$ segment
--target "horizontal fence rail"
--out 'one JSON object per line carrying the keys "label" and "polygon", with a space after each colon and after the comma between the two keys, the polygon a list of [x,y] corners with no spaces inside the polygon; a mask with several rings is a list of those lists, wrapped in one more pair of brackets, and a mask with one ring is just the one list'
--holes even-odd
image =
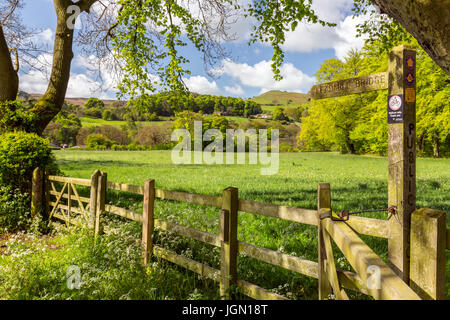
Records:
{"label": "horizontal fence rail", "polygon": [[48,180],[57,182],[61,182],[72,183],[77,185],[88,186],[88,187],[91,186],[91,180],[85,179],[75,178],[56,176],[48,176]]}
{"label": "horizontal fence rail", "polygon": [[156,198],[167,200],[171,200],[183,202],[188,202],[194,204],[210,206],[220,208],[222,205],[222,199],[221,197],[206,195],[196,194],[184,192],[164,190],[160,189],[156,189]]}
{"label": "horizontal fence rail", "polygon": [[239,252],[244,254],[252,258],[289,270],[311,277],[316,278],[318,277],[317,270],[317,262],[310,261],[286,254],[243,242],[239,242]]}
{"label": "horizontal fence rail", "polygon": [[[298,208],[268,203],[239,199],[239,211],[271,217],[293,222],[317,226],[316,210]],[[155,189],[156,198],[164,200],[171,200],[215,207],[220,208],[222,204],[222,198],[218,196],[205,195],[192,193],[159,189]],[[382,220],[357,216],[351,216],[347,223],[358,233],[375,237],[386,238],[390,238],[389,228],[387,220]],[[107,183],[109,189],[143,195],[145,189],[141,186],[111,182]]]}
{"label": "horizontal fence rail", "polygon": [[306,224],[313,225],[317,225],[317,219],[315,210],[303,209],[260,202],[255,201],[243,200],[239,200],[239,211],[256,214],[277,218],[284,220]]}
{"label": "horizontal fence rail", "polygon": [[116,215],[120,216],[124,218],[142,223],[143,219],[142,214],[139,214],[129,210],[111,205],[105,204],[105,210],[110,213]]}
{"label": "horizontal fence rail", "polygon": [[[96,234],[101,232],[101,218],[104,213],[108,213],[141,223],[146,229],[142,242],[146,244],[149,253],[220,283],[222,296],[222,288],[228,288],[231,283],[224,280],[223,263],[228,263],[227,268],[237,263],[226,259],[227,255],[243,255],[297,273],[320,280],[320,263],[237,240],[237,216],[232,216],[230,212],[244,212],[314,226],[322,225],[326,236],[333,240],[357,273],[335,268],[328,251],[328,260],[324,270],[338,298],[348,298],[343,288],[369,295],[377,299],[418,299],[418,295],[394,273],[356,234],[360,234],[387,239],[391,237],[388,221],[352,215],[346,222],[336,222],[329,219],[319,220],[317,210],[305,209],[242,199],[233,196],[234,188],[225,189],[223,196],[214,196],[178,191],[174,191],[155,188],[153,180],[141,186],[106,181],[106,173],[96,171],[90,179],[84,179],[53,176],[46,176],[49,183],[48,197],[52,196],[55,200],[47,200],[52,212],[51,216],[80,227],[87,225],[91,228],[95,225]],[[220,208],[219,215],[219,233],[215,234],[153,217],[155,199],[183,202]],[[221,248],[221,271],[151,243],[154,229],[165,231]],[[144,213],[140,214],[131,210],[105,203],[107,189],[126,192],[144,196]],[[231,280],[241,293],[256,299],[287,299],[282,296],[237,277],[235,269],[229,269]],[[383,285],[381,290],[374,290],[367,285],[368,276],[366,268],[372,263],[381,267]],[[90,187],[90,197],[81,197],[74,185]],[[446,229],[444,237],[446,250],[450,248],[450,230]],[[54,182],[63,184],[59,192]],[[224,297],[230,297],[228,292]],[[78,214],[74,219],[73,214]]]}
{"label": "horizontal fence rail", "polygon": [[[217,196],[204,195],[178,191],[165,190],[161,189],[155,189],[155,197],[164,200],[170,200],[183,202],[187,202],[195,204],[210,206],[220,208],[222,204],[222,198]],[[127,184],[124,184],[112,182],[108,182],[107,185],[109,189],[143,195],[144,193],[144,187]]]}
{"label": "horizontal fence rail", "polygon": [[165,221],[159,219],[155,219],[155,227],[165,231],[171,232],[202,242],[218,247],[222,246],[221,245],[221,241],[218,235],[199,230],[189,227],[176,224],[171,222]]}
{"label": "horizontal fence rail", "polygon": [[[80,200],[84,203],[85,203],[89,204],[90,200],[90,198],[82,197],[80,195],[79,200]],[[58,196],[59,194],[58,192],[54,191],[49,191],[50,196],[51,195]],[[70,199],[73,201],[76,200],[78,200],[76,196],[75,195],[71,195]],[[63,193],[62,198],[67,199],[69,198],[68,194],[64,194]]]}
{"label": "horizontal fence rail", "polygon": [[[316,213],[316,210],[304,209],[254,201],[244,200],[239,200],[239,211],[272,217],[293,222],[317,226],[318,225]],[[389,230],[388,221],[357,216],[351,216],[347,222],[356,232],[361,234],[383,238],[389,238],[390,235]]]}

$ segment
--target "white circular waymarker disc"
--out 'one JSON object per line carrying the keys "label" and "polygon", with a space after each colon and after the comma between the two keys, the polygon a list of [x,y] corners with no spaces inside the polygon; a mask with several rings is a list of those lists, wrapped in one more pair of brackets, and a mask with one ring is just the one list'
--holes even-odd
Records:
{"label": "white circular waymarker disc", "polygon": [[400,96],[399,95],[395,95],[391,97],[390,98],[388,104],[389,104],[389,108],[394,111],[395,111],[399,110],[402,106],[402,100]]}

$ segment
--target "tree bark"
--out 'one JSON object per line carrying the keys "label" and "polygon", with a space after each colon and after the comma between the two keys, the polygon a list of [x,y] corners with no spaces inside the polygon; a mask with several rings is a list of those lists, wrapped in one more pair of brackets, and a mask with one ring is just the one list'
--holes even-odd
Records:
{"label": "tree bark", "polygon": [[[71,0],[53,0],[57,18],[57,23],[54,46],[52,69],[49,83],[45,93],[30,111],[35,113],[38,119],[34,126],[36,133],[41,134],[52,119],[59,113],[62,108],[66,94],[70,75],[71,63],[74,56],[72,48],[73,44],[74,30],[68,26],[67,21],[73,13],[67,12],[69,6],[74,5]],[[82,0],[74,4],[79,7],[81,12],[85,11],[89,12],[89,8],[98,0]]]}
{"label": "tree bark", "polygon": [[429,55],[446,73],[450,74],[450,0],[374,0],[372,1],[380,7],[381,12],[388,14],[390,17],[396,20],[415,38],[421,46]]}
{"label": "tree bark", "polygon": [[423,153],[424,151],[425,133],[423,133],[419,136],[418,141],[418,149],[419,153]]}
{"label": "tree bark", "polygon": [[54,45],[52,68],[49,84],[45,93],[30,111],[37,115],[37,121],[35,124],[36,133],[41,134],[47,125],[58,113],[62,108],[67,90],[70,74],[71,62],[74,56],[72,50],[74,30],[67,25],[67,21],[70,16],[67,12],[67,8],[73,3],[67,0],[54,0],[54,4],[57,17],[57,24]]}
{"label": "tree bark", "polygon": [[352,143],[349,134],[350,136],[350,132],[348,132],[350,131],[346,132],[346,146],[348,153],[353,154],[357,153],[356,152],[354,144]]}
{"label": "tree bark", "polygon": [[15,100],[17,96],[19,84],[19,80],[17,72],[14,68],[9,48],[4,35],[3,28],[0,24],[0,102],[9,101]]}
{"label": "tree bark", "polygon": [[440,145],[439,136],[438,132],[435,132],[433,136],[433,155],[435,158],[439,158],[440,156]]}

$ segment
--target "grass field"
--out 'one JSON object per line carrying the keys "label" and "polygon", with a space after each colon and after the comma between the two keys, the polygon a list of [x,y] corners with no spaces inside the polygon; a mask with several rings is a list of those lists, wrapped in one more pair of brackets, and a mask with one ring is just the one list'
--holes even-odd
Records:
{"label": "grass field", "polygon": [[[352,210],[385,207],[387,202],[387,158],[381,157],[346,155],[334,153],[280,153],[280,168],[278,174],[271,176],[260,176],[260,165],[179,165],[171,164],[171,151],[137,151],[125,152],[103,151],[53,151],[61,169],[68,176],[88,178],[96,168],[107,172],[110,181],[142,185],[146,179],[155,179],[158,187],[170,189],[217,195],[227,186],[239,187],[240,197],[251,200],[268,201],[279,204],[315,209],[316,201],[317,183],[330,182],[334,201],[335,210],[347,208]],[[417,163],[417,203],[419,207],[429,207],[450,212],[450,159],[418,158]]]}
{"label": "grass field", "polygon": [[[327,182],[331,184],[333,210],[346,209],[352,210],[387,208],[387,159],[382,157],[343,155],[335,153],[280,153],[280,168],[278,174],[271,176],[260,176],[259,165],[172,165],[170,151],[146,151],[124,152],[102,151],[54,151],[60,169],[67,176],[87,178],[97,169],[108,172],[108,181],[142,185],[146,179],[155,179],[157,188],[215,195],[221,195],[223,189],[232,186],[239,188],[239,198],[305,208],[316,209],[318,183]],[[123,295],[140,299],[218,299],[218,285],[168,263],[157,261],[149,276],[144,278],[137,289],[133,287],[143,275],[119,263],[102,267],[103,286],[92,284],[92,290],[87,286],[85,293],[63,290],[63,297],[78,298],[94,298],[101,294],[109,298],[119,298]],[[246,213],[239,213],[238,239],[243,241],[308,259],[317,262],[317,228]],[[294,299],[317,299],[317,280],[275,267],[241,255],[238,261],[238,274],[240,278]],[[417,159],[417,206],[450,211],[450,159]],[[218,209],[183,203],[157,200],[155,207],[156,217],[214,233],[218,232]],[[154,239],[158,244],[191,258],[218,268],[220,253],[218,249],[159,231]],[[66,250],[55,254],[60,264],[63,256],[65,261],[93,259],[106,259],[96,251],[88,253],[80,249],[87,245],[82,240],[69,237],[55,242]],[[107,202],[142,213],[142,197],[108,190]],[[368,245],[385,260],[387,259],[387,240],[362,236]],[[114,241],[121,261],[130,256],[126,244],[127,235]],[[140,226],[134,222],[126,223],[120,218],[111,218],[113,223],[125,225],[139,236]],[[351,270],[349,265],[335,247],[336,267]],[[45,275],[47,280],[34,280],[51,287],[55,281],[50,275]],[[449,289],[450,270],[449,263],[450,254],[447,250],[447,293]],[[365,215],[386,220],[384,212]],[[24,268],[41,264],[41,259],[28,264]],[[365,297],[348,291],[353,299]],[[107,245],[105,250],[110,256],[112,248]],[[109,286],[110,281],[118,281],[116,286]],[[153,287],[151,294],[142,288]],[[59,292],[60,288],[55,285],[53,292]],[[42,292],[31,297],[42,297]],[[99,270],[96,263],[91,269]],[[44,274],[42,268],[34,267]],[[450,222],[447,215],[447,229]],[[17,269],[22,268],[19,262]]]}
{"label": "grass field", "polygon": [[[231,186],[239,188],[239,197],[243,199],[254,200],[304,208],[316,209],[317,183],[326,182],[331,183],[333,209],[339,211],[343,209],[355,210],[385,208],[387,204],[387,159],[382,157],[343,155],[335,153],[290,153],[280,154],[280,168],[278,174],[271,176],[260,176],[259,165],[172,165],[170,151],[132,152],[96,152],[84,151],[76,152],[56,151],[56,156],[61,169],[68,176],[88,178],[95,169],[106,171],[110,181],[142,185],[146,179],[155,179],[158,188],[214,195],[220,195],[224,188]],[[297,255],[312,260],[317,260],[316,239],[316,228],[245,213],[239,215],[239,240]],[[450,159],[417,159],[417,207],[427,207],[450,212]],[[270,289],[277,288],[277,284],[288,284],[282,293],[291,292],[296,299],[316,298],[316,280],[297,275],[244,257],[240,262],[240,269],[242,278]],[[210,208],[180,203],[158,201],[156,206],[157,216],[214,233],[218,232],[217,210]],[[122,194],[109,192],[109,202],[141,212],[141,202],[134,197],[128,198]],[[387,258],[387,240],[362,236],[365,241],[383,258]],[[340,268],[351,268],[341,255],[337,254]],[[382,213],[376,213],[367,215],[385,220],[386,215]],[[210,257],[203,261],[213,265],[219,262]],[[206,259],[199,252],[196,257],[201,261]],[[448,217],[446,227],[450,226]],[[271,277],[275,271],[277,276]]]}

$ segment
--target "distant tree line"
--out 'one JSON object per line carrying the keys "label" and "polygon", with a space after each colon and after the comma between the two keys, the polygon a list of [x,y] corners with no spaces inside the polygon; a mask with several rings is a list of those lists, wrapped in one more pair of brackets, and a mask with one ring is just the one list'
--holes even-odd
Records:
{"label": "distant tree line", "polygon": [[[192,94],[188,96],[183,96],[167,93],[152,94],[127,103],[122,101],[116,101],[107,106],[100,98],[89,98],[83,107],[65,102],[61,111],[49,124],[43,133],[53,143],[59,145],[65,144],[70,145],[85,145],[85,140],[89,134],[105,134],[97,131],[107,130],[112,136],[110,145],[125,145],[132,142],[141,145],[143,134],[141,130],[141,138],[134,137],[138,134],[138,121],[154,121],[161,120],[160,116],[174,118],[178,112],[187,111],[204,114],[214,114],[225,116],[242,116],[249,117],[262,112],[260,105],[252,101],[246,101],[240,98],[223,97],[217,96]],[[87,117],[112,121],[125,121],[121,128],[106,125],[89,128],[82,128],[80,117]],[[154,133],[160,129],[153,129]],[[161,136],[160,132],[154,134]],[[24,102],[30,104],[30,100]],[[126,138],[127,142],[119,133]]]}
{"label": "distant tree line", "polygon": [[129,106],[140,111],[140,113],[151,118],[157,116],[174,116],[175,113],[187,110],[195,113],[210,114],[217,113],[221,115],[230,116],[248,117],[262,113],[261,105],[251,100],[244,100],[241,98],[207,95],[189,94],[191,95],[178,95],[166,92],[167,93],[159,93],[142,97],[138,100],[129,102]]}
{"label": "distant tree line", "polygon": [[120,121],[126,121],[131,118],[135,121],[152,121],[157,120],[161,117],[168,117],[175,116],[175,113],[186,110],[198,113],[207,114],[211,114],[215,113],[226,116],[231,116],[248,117],[263,113],[260,104],[250,100],[244,100],[240,98],[206,95],[191,94],[189,95],[178,95],[171,93],[158,93],[153,95],[149,95],[128,102],[116,101],[106,107],[103,101],[97,98],[89,98],[84,106],[77,106],[72,104],[64,103],[63,110],[80,117],[84,116],[101,119],[109,121],[115,120]]}

